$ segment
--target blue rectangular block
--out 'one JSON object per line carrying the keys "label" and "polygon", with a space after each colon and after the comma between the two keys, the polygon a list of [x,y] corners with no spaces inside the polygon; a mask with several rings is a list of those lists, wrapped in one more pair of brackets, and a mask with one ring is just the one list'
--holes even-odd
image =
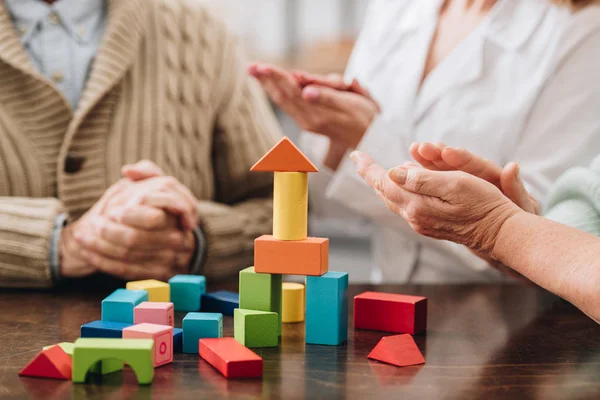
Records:
{"label": "blue rectangular block", "polygon": [[233,316],[234,309],[239,308],[239,295],[240,294],[228,291],[219,291],[217,292],[209,293],[202,295],[202,305],[201,312],[217,312],[229,316]]}
{"label": "blue rectangular block", "polygon": [[179,328],[174,328],[173,331],[173,349],[174,353],[182,353],[183,335],[183,329]]}
{"label": "blue rectangular block", "polygon": [[148,301],[148,292],[145,290],[137,290],[117,289],[102,301],[102,315],[101,319],[104,321],[120,322],[132,324],[134,323],[134,307],[144,301]]}
{"label": "blue rectangular block", "polygon": [[176,275],[169,280],[170,290],[170,299],[174,305],[175,311],[196,311],[200,310],[201,304],[201,297],[206,291],[206,280],[204,276],[192,275]]}
{"label": "blue rectangular block", "polygon": [[189,312],[184,318],[182,323],[183,329],[183,353],[188,353],[199,354],[199,339],[204,338],[219,338],[223,337],[223,315],[220,313],[207,313]]}
{"label": "blue rectangular block", "polygon": [[339,272],[329,272],[321,276],[306,276],[306,312],[305,323],[306,333],[305,338],[307,344],[334,345],[339,345],[347,341],[348,333],[348,274]]}
{"label": "blue rectangular block", "polygon": [[132,325],[127,323],[118,322],[104,321],[98,320],[82,325],[80,331],[80,337],[95,338],[122,338],[122,331],[123,329]]}

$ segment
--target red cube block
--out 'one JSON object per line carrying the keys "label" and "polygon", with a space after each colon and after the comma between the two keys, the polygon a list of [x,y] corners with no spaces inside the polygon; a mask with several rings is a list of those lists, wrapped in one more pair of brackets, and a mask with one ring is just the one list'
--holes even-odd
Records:
{"label": "red cube block", "polygon": [[208,338],[199,340],[199,355],[227,378],[253,378],[262,376],[263,364],[262,358],[252,351],[241,344],[231,336],[224,338]]}
{"label": "red cube block", "polygon": [[399,333],[404,333],[415,334],[426,330],[427,322],[427,298],[419,296],[415,296],[396,294],[373,292],[365,292],[354,297],[354,325],[355,329],[365,329]]}

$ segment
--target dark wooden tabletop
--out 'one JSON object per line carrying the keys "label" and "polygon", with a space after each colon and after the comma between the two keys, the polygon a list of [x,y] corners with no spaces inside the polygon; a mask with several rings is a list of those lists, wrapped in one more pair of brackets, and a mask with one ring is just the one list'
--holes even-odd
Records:
{"label": "dark wooden tabletop", "polygon": [[[414,337],[426,360],[425,366],[399,368],[368,360],[366,356],[385,333],[350,329],[348,344],[337,347],[304,345],[303,324],[284,324],[281,345],[277,348],[255,350],[264,358],[264,376],[262,380],[229,381],[197,356],[176,354],[173,364],[157,368],[152,386],[138,386],[131,371],[113,374],[84,385],[63,381],[18,377],[18,372],[43,346],[77,339],[80,325],[100,317],[100,301],[109,291],[69,290],[49,293],[2,290],[0,294],[0,399],[103,399],[139,398],[147,399],[258,398],[313,399],[494,399],[498,398],[551,399],[600,399],[600,327],[568,303],[539,289],[520,286],[350,286],[351,297],[367,289],[421,295],[429,297],[428,332]],[[225,335],[232,335],[234,321],[229,316],[225,320]],[[181,313],[176,317],[180,324]]]}

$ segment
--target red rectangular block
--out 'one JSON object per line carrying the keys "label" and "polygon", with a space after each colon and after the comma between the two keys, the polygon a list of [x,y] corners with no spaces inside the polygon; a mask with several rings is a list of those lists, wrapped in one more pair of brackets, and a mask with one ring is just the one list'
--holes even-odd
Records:
{"label": "red rectangular block", "polygon": [[312,238],[310,237],[305,240],[295,241],[285,241],[279,240],[270,235],[263,235],[255,240],[254,268],[256,273],[284,274],[299,275],[320,276],[324,274],[328,271],[328,260],[329,240],[325,238]]}
{"label": "red rectangular block", "polygon": [[253,378],[262,376],[263,366],[263,362],[262,358],[249,349],[244,346],[232,337],[224,338],[199,339],[199,355],[227,378]]}
{"label": "red rectangular block", "polygon": [[401,333],[406,333],[415,334],[426,330],[427,322],[427,298],[419,296],[415,296],[396,294],[373,292],[365,292],[354,297],[354,325],[355,329],[365,329]]}

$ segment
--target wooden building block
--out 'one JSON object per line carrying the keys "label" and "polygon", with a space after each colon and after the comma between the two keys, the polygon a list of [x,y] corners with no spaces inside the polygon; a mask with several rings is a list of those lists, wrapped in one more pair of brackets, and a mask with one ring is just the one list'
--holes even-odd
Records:
{"label": "wooden building block", "polygon": [[173,349],[174,353],[182,353],[183,347],[183,329],[181,328],[174,328],[173,331]]}
{"label": "wooden building block", "polygon": [[383,337],[373,349],[368,356],[369,359],[373,359],[400,367],[424,364],[425,360],[411,335],[407,334]]}
{"label": "wooden building block", "polygon": [[134,307],[144,301],[148,301],[148,292],[145,290],[137,290],[117,289],[102,301],[102,315],[101,319],[104,321],[119,322],[133,324],[134,320]]}
{"label": "wooden building block", "polygon": [[208,339],[200,339],[199,346],[199,350],[200,356],[226,377],[231,379],[242,378],[254,378],[262,376],[263,368],[263,362],[262,358],[252,351],[241,344],[233,338],[227,337],[228,338]]}
{"label": "wooden building block", "polygon": [[[73,350],[74,346],[74,344],[70,342],[63,342],[56,344],[70,357],[72,357]],[[42,350],[47,350],[55,346],[56,345],[51,345],[47,346],[44,346]]]}
{"label": "wooden building block", "polygon": [[204,338],[219,338],[223,336],[223,315],[220,313],[190,312],[183,318],[183,353],[187,353],[198,354],[198,347],[199,339]]}
{"label": "wooden building block", "polygon": [[98,361],[109,360],[120,360],[129,365],[133,370],[139,384],[151,384],[154,374],[154,341],[151,339],[117,339],[95,338],[80,338],[75,341],[73,353],[73,375],[72,380],[76,383],[84,383],[88,372]]}
{"label": "wooden building block", "polygon": [[253,348],[268,347],[275,347],[278,345],[279,331],[279,319],[277,313],[242,309],[236,309],[234,312],[234,336],[237,341],[247,347]]}
{"label": "wooden building block", "polygon": [[283,274],[299,275],[320,276],[326,273],[328,269],[329,240],[325,238],[310,238],[300,241],[284,241],[278,240],[270,235],[263,235],[255,240],[255,253],[254,257],[255,263],[254,267],[256,272],[260,273]]}
{"label": "wooden building block", "polygon": [[132,324],[120,322],[104,321],[98,320],[82,325],[80,329],[80,337],[97,338],[122,338],[122,330],[132,325]]}
{"label": "wooden building block", "polygon": [[26,365],[19,373],[20,376],[37,377],[68,380],[71,379],[72,373],[72,361],[70,356],[59,346],[55,345],[38,353],[31,362]]}
{"label": "wooden building block", "polygon": [[304,321],[305,311],[305,287],[303,284],[291,282],[282,282],[282,312],[281,319],[283,323],[295,323]]}
{"label": "wooden building block", "polygon": [[174,305],[170,302],[142,302],[134,308],[134,324],[149,323],[163,325],[174,327]]}
{"label": "wooden building block", "polygon": [[307,238],[308,224],[308,174],[303,172],[275,172],[274,177],[273,216],[273,236],[279,240],[291,240],[289,241],[304,240]]}
{"label": "wooden building block", "polygon": [[218,292],[208,293],[202,296],[201,309],[202,312],[207,312],[220,313],[227,316],[233,316],[234,310],[235,308],[239,308],[239,295],[240,294],[228,291],[216,291]]}
{"label": "wooden building block", "polygon": [[279,329],[278,333],[281,334],[281,330],[282,292],[282,275],[266,274],[256,273],[253,266],[239,272],[239,308],[253,310],[271,312],[277,312],[279,319]]}
{"label": "wooden building block", "polygon": [[251,168],[251,171],[258,171],[269,172],[273,171],[284,172],[319,172],[315,166],[288,137],[284,137]]}
{"label": "wooden building block", "polygon": [[404,333],[415,334],[426,330],[427,324],[427,301],[426,297],[396,294],[373,292],[365,292],[354,297],[354,325],[355,329],[365,329],[399,333]]}
{"label": "wooden building block", "polygon": [[306,331],[305,338],[307,344],[334,345],[339,345],[347,341],[348,333],[348,274],[344,272],[329,272],[320,277],[314,277],[310,276],[306,277],[306,320],[305,327]]}
{"label": "wooden building block", "polygon": [[123,339],[152,339],[154,342],[154,358],[153,356],[154,367],[158,367],[172,362],[173,358],[173,329],[171,326],[148,323],[143,323],[131,326],[123,330]]}
{"label": "wooden building block", "polygon": [[[90,367],[89,373],[91,373],[104,375],[119,371],[123,369],[123,362],[120,360],[112,360],[108,360],[98,361],[94,366]],[[73,351],[74,347],[74,343],[67,342],[63,342],[56,345],[60,346],[67,355],[72,358]],[[42,350],[47,350],[55,345],[50,346],[45,346]],[[124,325],[130,326],[128,323]]]}
{"label": "wooden building block", "polygon": [[170,302],[170,285],[167,283],[152,279],[147,280],[131,281],[126,283],[126,289],[133,290],[146,290],[148,293],[148,301],[153,302]]}
{"label": "wooden building block", "polygon": [[170,295],[171,301],[174,305],[175,311],[183,311],[187,312],[194,311],[199,311],[201,307],[201,297],[206,291],[206,280],[204,276],[194,275],[176,275],[168,281],[170,286]]}

